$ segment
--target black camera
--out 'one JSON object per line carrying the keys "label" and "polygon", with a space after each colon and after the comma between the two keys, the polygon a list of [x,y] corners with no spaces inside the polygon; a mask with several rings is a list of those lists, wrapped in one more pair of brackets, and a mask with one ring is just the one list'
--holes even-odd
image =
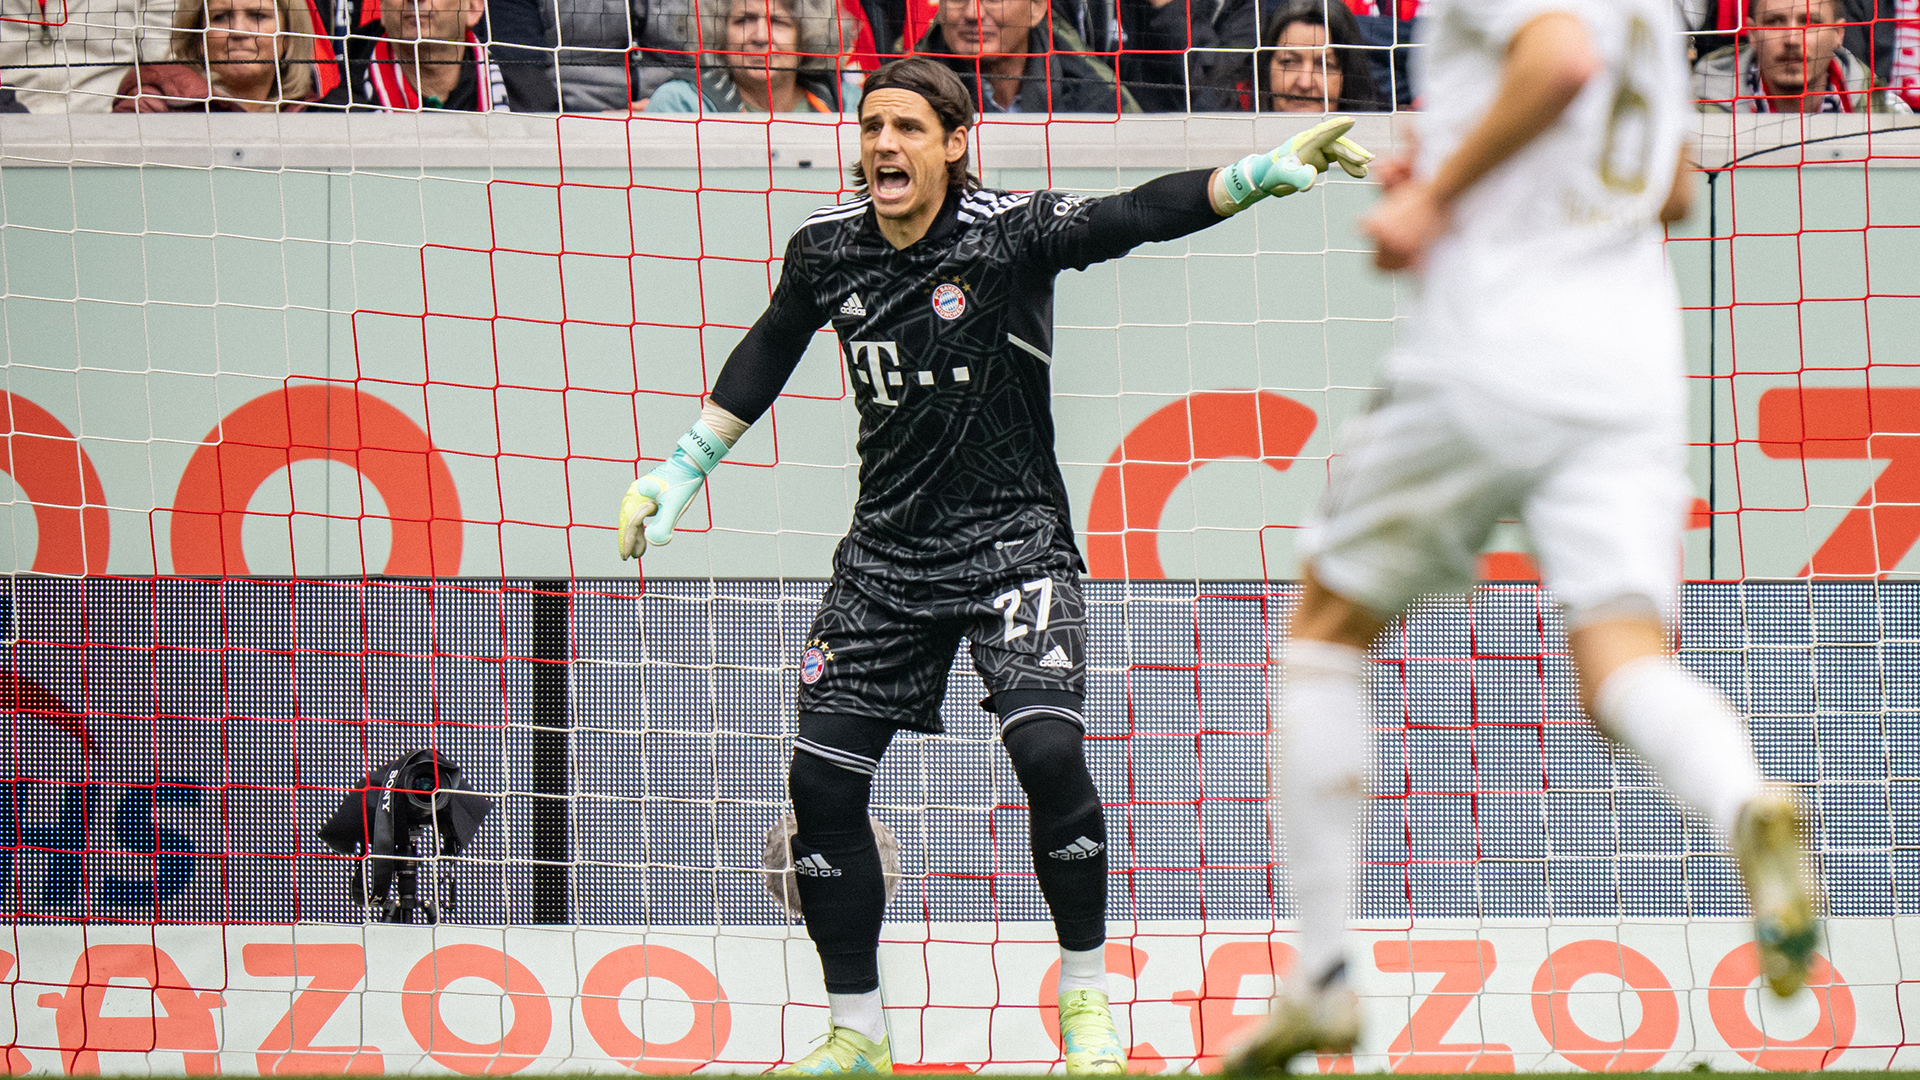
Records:
{"label": "black camera", "polygon": [[[351,791],[318,834],[324,843],[342,854],[358,857],[348,889],[353,903],[377,908],[379,922],[412,923],[417,912],[430,924],[456,904],[455,882],[451,872],[440,864],[441,857],[455,856],[470,843],[491,808],[491,799],[472,790],[458,765],[434,750],[420,750],[371,771],[357,789]],[[424,871],[426,895],[420,889]]]}

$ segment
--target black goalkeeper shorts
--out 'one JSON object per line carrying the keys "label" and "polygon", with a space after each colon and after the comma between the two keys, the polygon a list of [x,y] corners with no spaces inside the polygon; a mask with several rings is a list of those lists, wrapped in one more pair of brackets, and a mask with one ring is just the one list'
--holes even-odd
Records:
{"label": "black goalkeeper shorts", "polygon": [[963,635],[970,641],[973,662],[990,695],[982,706],[998,713],[993,699],[1013,691],[1050,691],[1085,696],[1085,606],[1074,569],[1034,567],[963,589],[916,589],[910,598],[902,587],[842,566],[836,569],[802,651],[797,711],[867,718],[922,732],[941,733],[940,709],[956,651]]}

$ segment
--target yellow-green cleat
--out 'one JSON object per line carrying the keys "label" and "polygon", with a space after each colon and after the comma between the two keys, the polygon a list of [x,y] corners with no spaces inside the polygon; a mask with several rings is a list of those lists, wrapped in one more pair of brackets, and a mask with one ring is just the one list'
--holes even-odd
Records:
{"label": "yellow-green cleat", "polygon": [[1126,1070],[1126,1052],[1111,1018],[1108,995],[1096,990],[1074,990],[1061,993],[1058,998],[1060,1031],[1067,1075],[1106,1075],[1123,1074]]}
{"label": "yellow-green cleat", "polygon": [[835,1027],[825,1042],[797,1062],[774,1071],[774,1075],[893,1074],[888,1039],[884,1036],[877,1042],[870,1041],[861,1034],[846,1028]]}
{"label": "yellow-green cleat", "polygon": [[1750,899],[1762,974],[1776,996],[1790,997],[1804,985],[1811,956],[1819,940],[1813,886],[1807,873],[1801,822],[1797,809],[1788,799],[1770,792],[1753,799],[1743,808],[1733,834],[1733,847]]}
{"label": "yellow-green cleat", "polygon": [[1276,999],[1269,1017],[1247,1040],[1230,1051],[1223,1062],[1223,1072],[1229,1076],[1253,1076],[1285,1073],[1290,1062],[1302,1053],[1350,1054],[1360,1035],[1360,1020],[1357,996],[1342,984],[1299,996],[1284,994]]}

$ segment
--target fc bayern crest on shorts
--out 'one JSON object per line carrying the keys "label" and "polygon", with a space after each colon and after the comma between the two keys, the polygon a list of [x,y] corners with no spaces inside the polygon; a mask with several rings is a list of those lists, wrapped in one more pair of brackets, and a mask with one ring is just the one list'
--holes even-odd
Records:
{"label": "fc bayern crest on shorts", "polygon": [[966,300],[964,292],[957,284],[943,283],[934,290],[931,297],[933,311],[942,319],[951,321],[960,317],[966,310]]}
{"label": "fc bayern crest on shorts", "polygon": [[800,674],[802,682],[808,684],[816,683],[823,675],[827,663],[833,656],[824,640],[814,639],[809,641],[801,659]]}

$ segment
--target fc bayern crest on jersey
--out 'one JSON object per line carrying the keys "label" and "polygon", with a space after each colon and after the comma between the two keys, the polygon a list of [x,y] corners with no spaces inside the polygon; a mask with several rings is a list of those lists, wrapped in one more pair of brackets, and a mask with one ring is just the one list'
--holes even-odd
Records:
{"label": "fc bayern crest on jersey", "polygon": [[949,321],[959,318],[966,310],[966,299],[963,289],[952,283],[943,283],[934,290],[931,297],[932,307],[937,316]]}
{"label": "fc bayern crest on jersey", "polygon": [[802,682],[810,685],[817,682],[823,675],[828,661],[832,659],[832,654],[824,640],[814,639],[809,641],[801,659],[800,674]]}

